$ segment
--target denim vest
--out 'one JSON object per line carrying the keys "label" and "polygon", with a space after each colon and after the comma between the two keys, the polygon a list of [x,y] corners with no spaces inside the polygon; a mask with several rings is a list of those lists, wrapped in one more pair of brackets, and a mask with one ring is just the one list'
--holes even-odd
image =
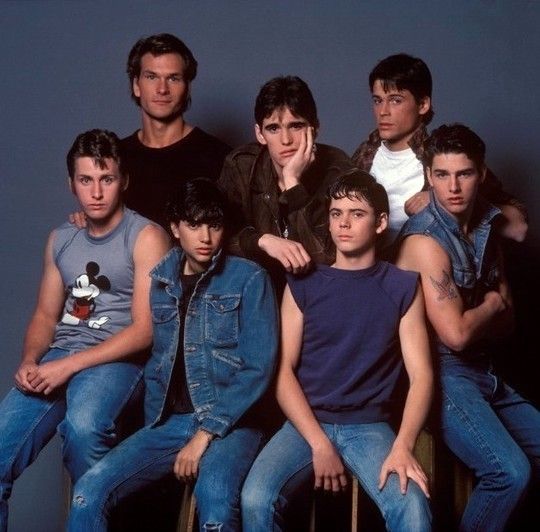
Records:
{"label": "denim vest", "polygon": [[[278,315],[274,292],[268,275],[261,267],[248,260],[219,253],[212,260],[212,264],[198,281],[186,310],[183,343],[188,390],[201,428],[223,437],[243,415],[265,392],[273,376],[278,344]],[[179,305],[182,295],[182,288],[179,276],[183,262],[183,251],[174,247],[151,272],[152,283],[150,296],[153,325],[153,345],[152,354],[145,368],[145,422],[155,424],[163,420],[165,403],[178,346],[180,322]]]}
{"label": "denim vest", "polygon": [[[495,289],[499,281],[501,269],[495,239],[490,237],[492,221],[500,213],[499,209],[477,196],[476,202],[471,223],[473,228],[468,238],[463,234],[455,218],[441,207],[431,191],[430,196],[430,202],[427,207],[409,219],[402,228],[397,240],[399,242],[409,235],[422,234],[434,238],[438,243],[448,254],[451,262],[453,279],[459,290],[466,310],[475,307],[481,303],[486,292]],[[445,345],[437,338],[436,347],[439,353],[454,353]],[[482,349],[479,343],[466,349],[467,353],[473,354]]]}

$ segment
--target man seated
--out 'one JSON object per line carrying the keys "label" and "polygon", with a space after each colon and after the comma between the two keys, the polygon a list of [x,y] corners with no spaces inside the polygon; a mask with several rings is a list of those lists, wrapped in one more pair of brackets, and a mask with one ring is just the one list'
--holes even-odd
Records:
{"label": "man seated", "polygon": [[[317,265],[311,273],[302,277],[289,275],[282,305],[281,361],[277,382],[277,398],[288,420],[259,454],[246,480],[242,494],[243,531],[283,530],[284,514],[291,496],[300,489],[309,489],[315,476],[315,488],[338,492],[347,486],[347,470],[357,478],[384,514],[388,530],[430,531],[431,515],[428,502],[428,481],[412,451],[429,409],[432,390],[432,374],[422,294],[417,275],[376,259],[375,242],[387,227],[388,201],[384,188],[363,171],[354,170],[342,175],[329,189],[329,230],[337,250],[334,265]],[[393,393],[404,363],[410,382],[400,429],[396,437],[390,426]]]}
{"label": "man seated", "polygon": [[69,528],[73,532],[85,530],[106,531],[112,508],[129,495],[174,473],[181,480],[194,483],[201,530],[240,531],[240,488],[262,442],[262,432],[255,421],[253,408],[272,379],[278,340],[277,310],[271,280],[261,267],[243,258],[228,256],[221,250],[227,225],[225,199],[214,183],[204,178],[183,182],[169,209],[170,226],[178,245],[152,271],[151,303],[154,333],[152,356],[145,369],[145,414],[147,425],[126,440],[81,478],[74,488]]}
{"label": "man seated", "polygon": [[[422,164],[422,146],[428,134],[426,128],[434,116],[432,104],[432,78],[428,67],[421,59],[405,54],[397,54],[385,58],[376,65],[369,77],[369,85],[372,95],[373,109],[377,128],[357,149],[351,158],[359,167],[369,172],[386,188],[390,203],[389,229],[384,245],[391,244],[408,217],[424,208],[429,200],[428,185],[426,181]],[[527,230],[526,211],[521,203],[503,190],[499,181],[488,168],[486,178],[480,189],[483,196],[501,208],[503,214],[500,218],[498,231],[505,237],[519,241],[524,240]]]}
{"label": "man seated", "polygon": [[220,179],[221,184],[234,208],[236,216],[234,237],[231,241],[231,252],[259,261],[267,268],[278,285],[284,285],[284,270],[296,273],[304,272],[312,262],[327,262],[331,259],[327,247],[325,192],[329,182],[341,171],[351,168],[353,164],[341,150],[322,144],[314,144],[319,127],[316,105],[309,87],[298,76],[274,77],[261,88],[255,103],[255,133],[258,143],[248,144],[236,149],[226,158]]}
{"label": "man seated", "polygon": [[540,412],[508,386],[494,373],[487,348],[488,340],[510,332],[513,325],[513,305],[496,236],[491,228],[501,211],[485,201],[479,194],[480,185],[486,177],[485,145],[477,135],[463,125],[456,124],[437,128],[426,141],[423,157],[428,180],[432,190],[428,207],[408,220],[399,237],[401,245],[397,265],[420,272],[428,318],[433,328],[433,342],[437,350],[441,395],[438,410],[441,420],[442,436],[449,447],[475,474],[478,480],[462,517],[460,531],[502,531],[518,502],[526,491],[531,475],[531,465],[538,471],[540,462]]}
{"label": "man seated", "polygon": [[148,301],[150,286],[149,272],[169,248],[169,240],[163,229],[123,206],[123,194],[128,182],[116,134],[102,130],[92,130],[78,136],[67,155],[70,186],[87,218],[86,229],[78,229],[70,224],[64,224],[51,233],[45,250],[44,269],[36,308],[26,332],[21,363],[15,375],[15,386],[0,404],[0,530],[7,531],[8,501],[14,481],[34,459],[58,429],[62,439],[64,463],[73,482],[118,443],[117,422],[125,406],[141,392],[142,363],[141,352],[150,346],[152,339],[150,306]]}

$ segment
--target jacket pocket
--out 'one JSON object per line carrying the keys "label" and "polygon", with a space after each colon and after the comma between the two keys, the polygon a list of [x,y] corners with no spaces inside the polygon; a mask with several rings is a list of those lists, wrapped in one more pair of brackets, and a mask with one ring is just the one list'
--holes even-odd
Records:
{"label": "jacket pocket", "polygon": [[240,299],[240,295],[205,295],[205,339],[215,345],[222,346],[228,346],[235,345],[238,340],[238,328]]}

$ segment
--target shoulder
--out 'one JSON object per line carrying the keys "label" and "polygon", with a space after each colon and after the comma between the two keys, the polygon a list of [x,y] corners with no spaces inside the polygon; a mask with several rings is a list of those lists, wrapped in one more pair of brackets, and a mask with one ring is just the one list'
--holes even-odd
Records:
{"label": "shoulder", "polygon": [[352,161],[344,151],[339,148],[329,145],[316,143],[317,149],[314,165],[318,162],[316,160],[323,161],[330,163],[344,163],[350,166],[353,166]]}
{"label": "shoulder", "polygon": [[140,143],[138,139],[138,130],[137,130],[130,135],[120,140],[120,145],[123,150],[132,150],[136,148]]}
{"label": "shoulder", "polygon": [[219,154],[221,153],[224,156],[231,151],[231,147],[221,140],[213,135],[210,134],[198,127],[194,127],[190,134],[187,138],[188,138],[192,141],[197,143],[202,146],[209,151],[212,151]]}
{"label": "shoulder", "polygon": [[400,309],[401,316],[407,311],[415,296],[419,279],[419,274],[415,271],[411,271],[400,268],[392,264],[382,261],[379,270],[379,279],[380,285],[383,290],[396,307]]}
{"label": "shoulder", "polygon": [[408,219],[403,226],[400,233],[400,237],[403,237],[414,234],[429,234],[430,230],[435,227],[439,223],[428,205],[421,211],[415,214]]}
{"label": "shoulder", "polygon": [[226,162],[233,164],[251,165],[260,155],[264,148],[263,146],[257,143],[249,143],[238,147],[232,150],[228,155],[226,159]]}
{"label": "shoulder", "polygon": [[267,274],[266,270],[256,263],[246,258],[226,254],[222,260],[222,269],[224,274],[232,275],[233,274],[239,275],[247,279],[254,277],[266,278]]}

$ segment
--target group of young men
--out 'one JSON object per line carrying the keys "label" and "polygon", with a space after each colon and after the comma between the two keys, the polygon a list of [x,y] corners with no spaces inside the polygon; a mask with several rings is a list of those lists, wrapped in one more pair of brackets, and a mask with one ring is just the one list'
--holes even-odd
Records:
{"label": "group of young men", "polygon": [[[66,157],[71,186],[82,212],[51,233],[45,252],[44,271],[36,309],[28,328],[14,387],[0,404],[0,530],[7,530],[8,502],[13,483],[58,429],[73,490],[68,526],[71,531],[108,530],[113,509],[131,494],[171,476],[194,484],[200,530],[283,531],[294,495],[316,488],[339,493],[354,474],[380,509],[389,530],[431,530],[428,478],[412,452],[430,409],[437,411],[445,444],[476,474],[477,482],[460,523],[460,530],[502,531],[540,466],[540,413],[492,372],[488,340],[512,330],[513,310],[498,239],[524,240],[527,227],[524,205],[506,193],[485,164],[485,145],[473,131],[459,124],[441,126],[428,135],[426,127],[432,117],[431,76],[423,60],[403,54],[387,57],[374,68],[369,79],[377,128],[349,159],[342,150],[316,142],[319,125],[315,102],[307,83],[295,76],[273,78],[262,86],[255,103],[255,142],[231,151],[228,146],[184,120],[198,63],[182,41],[167,33],[138,40],[129,55],[128,72],[133,98],[142,111],[142,128],[121,142],[111,131],[91,130],[78,136]],[[265,430],[271,410],[261,399],[271,391],[287,420],[273,435]],[[128,435],[124,424],[140,406],[143,393],[145,426]],[[403,369],[410,383],[403,403],[395,394]],[[399,410],[397,434],[392,428]]]}

